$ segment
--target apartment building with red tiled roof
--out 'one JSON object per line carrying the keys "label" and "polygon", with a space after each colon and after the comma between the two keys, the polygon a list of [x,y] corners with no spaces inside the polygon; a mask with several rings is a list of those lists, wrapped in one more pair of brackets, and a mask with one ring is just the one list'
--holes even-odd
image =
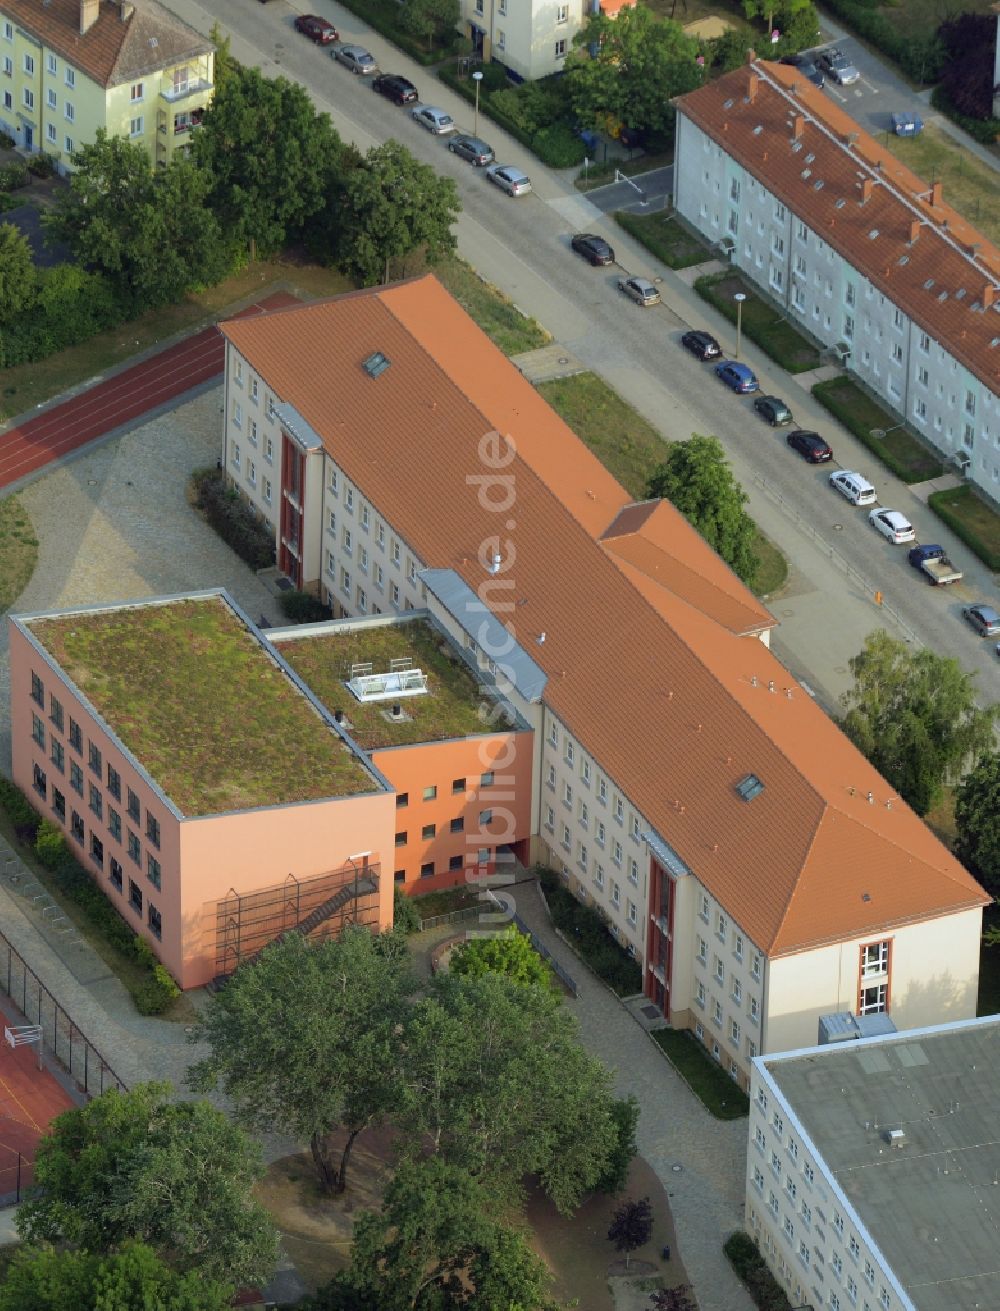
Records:
{"label": "apartment building with red tiled roof", "polygon": [[839,353],[855,376],[993,499],[1000,500],[1000,251],[947,203],[940,184],[919,179],[792,67],[755,61],[678,99],[674,202],[679,214],[726,252],[733,266],[753,281],[812,336]]}
{"label": "apartment building with red tiled roof", "polygon": [[177,151],[186,149],[214,90],[214,48],[211,42],[155,0],[0,0],[0,67],[6,76],[0,80],[0,128],[13,137],[18,150],[49,153],[61,173],[72,172],[71,155],[96,139],[98,128],[145,146],[153,163],[165,166]]}
{"label": "apartment building with red tiled roof", "polygon": [[534,732],[530,826],[533,856],[554,865],[577,897],[601,910],[619,941],[643,963],[645,992],[675,1024],[690,1026],[741,1082],[754,1055],[814,1041],[821,1013],[889,1010],[899,1026],[974,1015],[983,892],[772,655],[766,642],[774,619],[669,504],[636,504],[432,276],[226,324],[227,352],[223,463],[230,480],[274,528],[280,566],[296,586],[314,589],[342,616],[427,610],[472,656]]}

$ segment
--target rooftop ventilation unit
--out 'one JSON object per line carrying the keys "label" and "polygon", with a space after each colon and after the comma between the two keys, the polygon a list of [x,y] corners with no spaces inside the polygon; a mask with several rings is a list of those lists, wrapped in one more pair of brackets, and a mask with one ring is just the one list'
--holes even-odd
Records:
{"label": "rooftop ventilation unit", "polygon": [[750,802],[764,790],[764,785],[762,781],[759,777],[751,773],[744,777],[736,787],[737,792],[745,802]]}
{"label": "rooftop ventilation unit", "polygon": [[812,151],[805,156],[805,162],[810,165],[815,159],[815,155]]}
{"label": "rooftop ventilation unit", "polygon": [[396,701],[399,697],[417,696],[427,693],[427,677],[421,670],[412,668],[377,674],[357,674],[347,682],[347,686],[359,702],[365,703],[389,700]]}
{"label": "rooftop ventilation unit", "polygon": [[723,107],[725,110],[729,110],[733,108],[735,101],[732,99],[727,99],[724,103]]}
{"label": "rooftop ventilation unit", "polygon": [[372,378],[376,378],[386,370],[390,365],[390,360],[382,352],[376,351],[366,358],[363,362],[363,367],[366,373]]}
{"label": "rooftop ventilation unit", "polygon": [[811,169],[807,168],[802,170],[801,176],[806,181],[811,175]]}
{"label": "rooftop ventilation unit", "polygon": [[762,125],[756,125],[753,129],[753,135],[757,136],[761,135],[762,131]]}
{"label": "rooftop ventilation unit", "polygon": [[869,239],[874,240],[879,236],[879,230],[876,228],[874,228],[869,231],[868,235]]}
{"label": "rooftop ventilation unit", "polygon": [[889,1129],[885,1134],[885,1139],[892,1147],[901,1147],[905,1139],[905,1131],[901,1128]]}
{"label": "rooftop ventilation unit", "polygon": [[935,285],[935,280],[932,278],[928,278],[923,284],[924,289],[929,290]]}
{"label": "rooftop ventilation unit", "polygon": [[900,266],[904,266],[909,263],[910,257],[904,254],[899,258],[898,263]]}
{"label": "rooftop ventilation unit", "polygon": [[822,189],[824,185],[823,180],[819,180],[814,183],[814,190],[818,191]]}
{"label": "rooftop ventilation unit", "polygon": [[962,300],[966,295],[966,289],[960,288],[955,294],[955,299]]}

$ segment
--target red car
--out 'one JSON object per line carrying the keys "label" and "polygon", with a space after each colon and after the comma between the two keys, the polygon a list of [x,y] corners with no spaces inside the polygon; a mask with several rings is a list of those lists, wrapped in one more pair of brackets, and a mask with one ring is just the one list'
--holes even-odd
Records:
{"label": "red car", "polygon": [[328,21],[320,17],[312,15],[300,15],[295,18],[294,23],[295,29],[315,42],[322,44],[327,44],[339,39],[339,34],[336,28]]}

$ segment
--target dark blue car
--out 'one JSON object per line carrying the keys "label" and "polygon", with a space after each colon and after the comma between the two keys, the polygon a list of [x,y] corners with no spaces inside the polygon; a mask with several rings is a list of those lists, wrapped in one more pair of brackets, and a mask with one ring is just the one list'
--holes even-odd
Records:
{"label": "dark blue car", "polygon": [[716,375],[733,390],[741,394],[748,394],[758,390],[758,383],[755,376],[748,366],[737,362],[729,361],[724,361],[715,366]]}

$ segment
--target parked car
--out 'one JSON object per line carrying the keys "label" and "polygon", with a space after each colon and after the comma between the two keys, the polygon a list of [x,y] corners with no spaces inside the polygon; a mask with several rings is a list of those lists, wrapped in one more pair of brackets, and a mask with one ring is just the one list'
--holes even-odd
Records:
{"label": "parked car", "polygon": [[824,75],[817,65],[813,56],[805,53],[783,56],[779,62],[782,64],[795,67],[806,79],[814,85],[821,88],[824,84]]}
{"label": "parked car", "polygon": [[411,118],[433,134],[441,135],[455,130],[456,125],[452,117],[442,109],[427,105],[419,105],[411,109]]}
{"label": "parked car", "polygon": [[715,373],[724,383],[737,393],[748,394],[757,390],[759,385],[755,376],[748,366],[737,362],[729,361],[723,361],[715,366]]}
{"label": "parked car", "polygon": [[339,40],[339,33],[332,23],[323,18],[313,15],[297,15],[294,21],[294,27],[300,33],[320,44],[326,44]]}
{"label": "parked car", "polygon": [[465,160],[480,168],[494,162],[495,154],[492,148],[482,140],[469,134],[459,134],[452,138],[448,144],[449,151],[455,153]]}
{"label": "parked car", "polygon": [[757,396],[753,403],[755,409],[760,416],[773,427],[781,426],[792,421],[792,414],[788,406],[779,398],[775,396]]}
{"label": "parked car", "polygon": [[524,172],[512,165],[500,165],[494,163],[487,167],[486,172],[487,178],[510,196],[517,197],[528,193],[532,190],[530,180]]}
{"label": "parked car", "polygon": [[702,361],[718,358],[721,354],[721,349],[717,340],[708,333],[700,330],[690,330],[681,337],[681,344]]}
{"label": "parked car", "polygon": [[833,454],[832,449],[826,441],[816,432],[797,429],[787,434],[787,444],[798,452],[810,463],[822,463],[831,460]]}
{"label": "parked car", "polygon": [[838,470],[830,475],[830,484],[852,504],[861,506],[874,504],[877,498],[874,486],[861,474],[850,470]]}
{"label": "parked car", "polygon": [[967,621],[981,637],[990,637],[1000,634],[1000,614],[993,607],[983,604],[963,607],[963,615]]}
{"label": "parked car", "polygon": [[642,306],[651,306],[660,303],[660,293],[654,284],[648,279],[642,277],[618,278],[618,289],[635,302]]}
{"label": "parked car", "polygon": [[418,93],[414,84],[401,75],[380,74],[373,78],[372,89],[398,105],[414,103],[418,100]]}
{"label": "parked car", "polygon": [[960,581],[964,574],[954,566],[946,554],[942,546],[935,544],[926,544],[913,547],[907,554],[908,562],[912,567],[921,571],[931,585],[944,586]]}
{"label": "parked car", "polygon": [[818,67],[835,82],[842,86],[850,85],[859,80],[860,72],[839,48],[834,47],[821,52],[817,60]]}
{"label": "parked car", "polygon": [[872,526],[895,545],[913,541],[915,537],[915,530],[903,514],[897,511],[884,509],[873,509],[869,514],[869,521]]}
{"label": "parked car", "polygon": [[571,246],[573,250],[589,260],[592,266],[605,266],[613,264],[615,260],[614,250],[606,240],[595,234],[582,233],[574,235],[571,241]]}
{"label": "parked car", "polygon": [[372,75],[378,72],[377,64],[373,55],[367,50],[362,47],[350,44],[336,44],[331,51],[332,57],[356,74],[361,75]]}

